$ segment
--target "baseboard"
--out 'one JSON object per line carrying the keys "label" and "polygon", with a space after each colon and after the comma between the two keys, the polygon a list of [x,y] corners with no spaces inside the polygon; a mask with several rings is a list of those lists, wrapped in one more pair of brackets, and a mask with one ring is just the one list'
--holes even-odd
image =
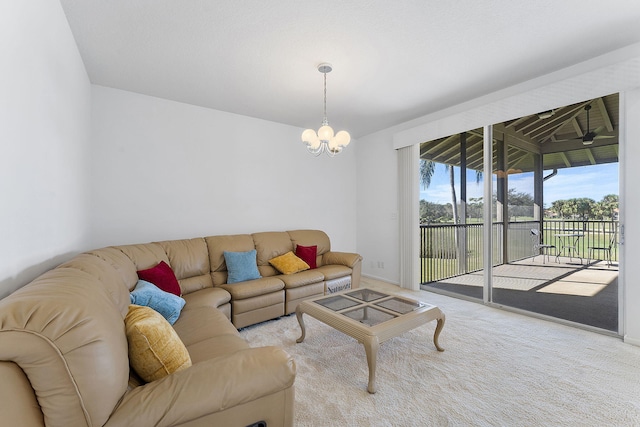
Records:
{"label": "baseboard", "polygon": [[628,335],[625,335],[623,339],[624,342],[632,345],[639,346],[640,346],[640,339],[636,338],[629,337]]}
{"label": "baseboard", "polygon": [[395,283],[387,279],[383,278],[368,274],[362,273],[360,277],[372,279],[378,281],[379,281],[392,285],[399,286],[399,284],[397,283]]}

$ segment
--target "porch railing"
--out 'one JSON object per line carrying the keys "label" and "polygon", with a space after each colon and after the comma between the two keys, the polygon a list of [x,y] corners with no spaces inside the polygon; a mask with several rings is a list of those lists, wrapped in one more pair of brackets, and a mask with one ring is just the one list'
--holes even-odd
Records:
{"label": "porch railing", "polygon": [[[421,282],[428,283],[481,270],[484,262],[483,245],[483,224],[444,224],[440,225],[420,225]],[[557,243],[555,234],[574,232],[584,235],[578,240],[578,252],[583,258],[587,257],[588,248],[593,246],[602,247],[608,246],[610,239],[614,237],[611,255],[613,260],[618,260],[618,221],[610,221],[544,220],[543,224],[542,237],[543,241],[549,243]],[[492,226],[493,240],[492,266],[498,265],[534,256],[533,245],[530,232],[532,228],[539,228],[540,221],[508,222],[505,236],[504,224],[495,222]],[[595,255],[600,257],[604,255],[600,253]]]}

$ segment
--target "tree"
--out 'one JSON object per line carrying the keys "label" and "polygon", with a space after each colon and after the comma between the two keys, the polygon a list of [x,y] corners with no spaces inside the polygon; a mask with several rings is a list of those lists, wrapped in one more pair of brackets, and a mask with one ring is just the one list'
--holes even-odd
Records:
{"label": "tree", "polygon": [[[422,159],[420,161],[420,181],[425,189],[429,187],[434,173],[435,173],[435,167],[436,163],[430,160]],[[455,189],[455,171],[453,166],[444,164],[445,168],[449,175],[451,191],[452,203],[451,202],[454,224],[460,223],[458,212],[458,206],[457,197]],[[482,172],[476,170],[476,183],[479,184],[482,178]]]}
{"label": "tree", "polygon": [[517,192],[515,188],[510,188],[508,191],[507,198],[509,211],[509,215],[517,218],[518,216],[523,217],[533,217],[533,207],[534,203],[533,196],[528,193],[522,192]]}
{"label": "tree", "polygon": [[420,164],[420,181],[422,185],[425,189],[429,187],[431,182],[432,177],[435,171],[435,162],[428,160],[421,159]]}
{"label": "tree", "polygon": [[592,215],[593,206],[594,208],[596,202],[592,199],[588,198],[579,198],[571,200],[575,200],[575,212],[579,219],[584,220],[588,220]]}
{"label": "tree", "polygon": [[596,203],[595,211],[600,219],[608,218],[613,220],[619,207],[619,195],[610,194],[603,197],[601,201]]}
{"label": "tree", "polygon": [[428,224],[434,222],[447,222],[451,220],[452,216],[452,211],[449,205],[438,204],[424,200],[420,200],[420,220],[421,224]]}
{"label": "tree", "polygon": [[554,212],[558,217],[566,219],[580,219],[582,220],[597,219],[601,220],[606,218],[613,219],[618,208],[619,204],[617,195],[606,195],[599,203],[590,198],[576,198],[565,200],[557,200],[552,203],[550,210]]}
{"label": "tree", "polygon": [[483,218],[483,200],[481,196],[477,198],[471,198],[468,205],[467,214],[469,218]]}

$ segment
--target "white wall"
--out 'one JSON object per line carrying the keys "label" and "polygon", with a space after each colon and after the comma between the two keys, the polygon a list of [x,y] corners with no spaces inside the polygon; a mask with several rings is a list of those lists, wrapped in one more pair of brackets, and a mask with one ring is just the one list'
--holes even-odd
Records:
{"label": "white wall", "polygon": [[0,1],[0,58],[2,62],[0,84],[0,193],[2,197],[0,212],[0,298],[4,296],[84,247],[87,224],[87,177],[90,94],[90,83],[59,1],[42,0]]}
{"label": "white wall", "polygon": [[363,257],[363,273],[371,277],[397,284],[400,278],[399,259],[398,180],[397,152],[392,148],[393,134],[393,129],[375,133],[359,140],[357,157],[358,183],[357,201],[358,205],[358,219],[357,223],[358,251]]}
{"label": "white wall", "polygon": [[91,125],[92,152],[91,169],[90,242],[92,247],[212,235],[287,230],[302,228],[322,229],[330,235],[333,250],[356,251],[356,184],[355,141],[336,158],[314,157],[307,152],[300,140],[302,129],[276,123],[99,86],[93,86]]}

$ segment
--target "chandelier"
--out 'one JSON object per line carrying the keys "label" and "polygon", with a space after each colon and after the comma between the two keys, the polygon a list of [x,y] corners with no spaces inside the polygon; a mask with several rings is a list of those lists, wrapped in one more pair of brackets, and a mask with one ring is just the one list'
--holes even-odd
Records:
{"label": "chandelier", "polygon": [[324,74],[324,117],[321,126],[317,132],[312,129],[306,129],[302,134],[301,138],[310,153],[317,156],[324,152],[331,157],[341,152],[343,148],[349,145],[351,137],[347,131],[340,131],[335,134],[333,129],[329,125],[326,110],[326,77],[327,73],[332,72],[332,65],[327,63],[323,63],[318,66],[318,71]]}

